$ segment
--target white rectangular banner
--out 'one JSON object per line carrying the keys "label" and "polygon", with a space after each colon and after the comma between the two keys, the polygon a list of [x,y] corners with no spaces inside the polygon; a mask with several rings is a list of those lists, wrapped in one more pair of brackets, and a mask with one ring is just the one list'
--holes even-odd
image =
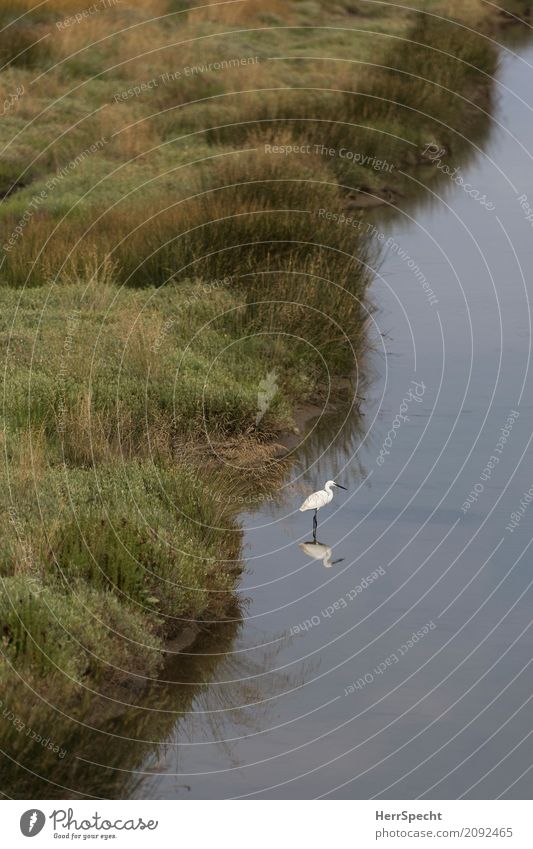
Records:
{"label": "white rectangular banner", "polygon": [[273,843],[283,847],[304,846],[308,849],[321,849],[332,842],[357,848],[374,846],[387,847],[474,847],[480,845],[513,849],[530,849],[532,841],[528,801],[434,801],[430,802],[402,801],[377,802],[364,800],[342,801],[190,801],[186,803],[175,801],[40,801],[36,804],[30,801],[19,800],[2,803],[2,845],[8,847],[29,846],[28,841],[35,838],[35,848],[62,845],[67,841],[78,844],[156,847],[194,841],[194,845],[240,848],[271,849]]}

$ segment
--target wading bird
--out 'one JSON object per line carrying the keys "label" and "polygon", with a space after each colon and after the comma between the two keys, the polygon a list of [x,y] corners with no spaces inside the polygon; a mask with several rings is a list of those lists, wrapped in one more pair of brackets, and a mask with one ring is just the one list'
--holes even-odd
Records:
{"label": "wading bird", "polygon": [[317,514],[318,510],[332,501],[333,497],[332,487],[337,487],[346,490],[346,487],[338,484],[332,480],[326,482],[323,490],[320,490],[309,495],[299,509],[301,512],[309,510],[314,510],[313,525],[313,539],[316,543],[317,519]]}

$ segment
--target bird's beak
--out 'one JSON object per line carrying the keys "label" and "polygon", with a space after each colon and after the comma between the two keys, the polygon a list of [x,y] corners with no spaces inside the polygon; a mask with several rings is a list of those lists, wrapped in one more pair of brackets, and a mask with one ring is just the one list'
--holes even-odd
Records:
{"label": "bird's beak", "polygon": [[335,486],[344,490],[347,490],[347,488],[341,485],[336,483]]}

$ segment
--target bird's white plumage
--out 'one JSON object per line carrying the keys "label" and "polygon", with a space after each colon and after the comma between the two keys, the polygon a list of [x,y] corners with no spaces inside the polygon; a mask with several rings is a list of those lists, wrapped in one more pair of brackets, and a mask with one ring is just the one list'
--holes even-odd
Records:
{"label": "bird's white plumage", "polygon": [[332,488],[335,484],[335,482],[331,480],[326,482],[324,489],[315,492],[308,496],[299,509],[300,511],[313,510],[317,510],[330,503],[333,498],[333,493]]}

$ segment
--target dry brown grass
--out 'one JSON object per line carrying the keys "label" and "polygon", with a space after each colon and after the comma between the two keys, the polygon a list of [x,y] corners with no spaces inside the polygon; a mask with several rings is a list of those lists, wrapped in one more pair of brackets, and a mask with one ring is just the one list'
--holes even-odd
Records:
{"label": "dry brown grass", "polygon": [[19,438],[15,441],[10,442],[9,449],[11,454],[10,459],[12,471],[14,476],[13,481],[16,486],[26,486],[32,488],[34,480],[41,478],[49,467],[49,458],[47,452],[46,436],[43,426],[32,429],[26,429],[21,431]]}
{"label": "dry brown grass", "polygon": [[[311,155],[288,157],[265,153],[260,134],[251,134],[250,144],[258,149],[213,161],[201,195],[182,202],[173,195],[163,195],[156,201],[141,203],[142,190],[111,208],[70,216],[53,232],[56,222],[50,215],[34,215],[8,258],[5,269],[13,285],[38,283],[60,274],[67,281],[74,270],[76,280],[91,267],[91,274],[97,273],[97,256],[103,263],[114,262],[118,279],[133,285],[161,285],[180,269],[187,267],[186,277],[205,273],[207,279],[233,273],[238,263],[228,247],[244,242],[264,243],[256,249],[258,258],[268,253],[268,242],[275,241],[278,255],[294,249],[295,256],[302,253],[298,246],[290,247],[291,238],[312,238],[321,231],[316,219],[316,209],[327,204],[338,205],[338,188],[325,160]],[[342,230],[329,227],[324,235],[326,242],[347,238]],[[18,219],[14,216],[5,220],[6,233],[17,227]],[[291,215],[280,210],[295,210],[290,222]],[[66,239],[70,254],[65,254]]]}
{"label": "dry brown grass", "polygon": [[191,22],[213,21],[233,25],[243,25],[263,20],[269,16],[275,16],[283,19],[284,24],[291,23],[296,15],[296,3],[291,10],[291,4],[285,0],[236,0],[236,2],[223,3],[215,2],[207,8],[193,10],[189,13]]}
{"label": "dry brown grass", "polygon": [[[40,14],[44,12],[54,15],[62,14],[66,16],[85,11],[91,4],[85,0],[45,0],[41,2],[37,0],[2,0],[3,11],[18,15],[28,13]],[[122,1],[117,7],[125,14],[132,10],[147,15],[163,14],[168,7],[168,2],[164,0],[143,0],[141,5]],[[114,10],[116,8],[112,5],[104,11]]]}
{"label": "dry brown grass", "polygon": [[98,127],[95,138],[103,136],[111,141],[107,153],[122,162],[128,162],[134,158],[145,154],[158,148],[161,142],[161,138],[156,125],[153,121],[145,120],[141,122],[135,122],[130,119],[130,114],[127,109],[121,111],[119,103],[119,108],[110,107],[99,113],[96,123]]}

